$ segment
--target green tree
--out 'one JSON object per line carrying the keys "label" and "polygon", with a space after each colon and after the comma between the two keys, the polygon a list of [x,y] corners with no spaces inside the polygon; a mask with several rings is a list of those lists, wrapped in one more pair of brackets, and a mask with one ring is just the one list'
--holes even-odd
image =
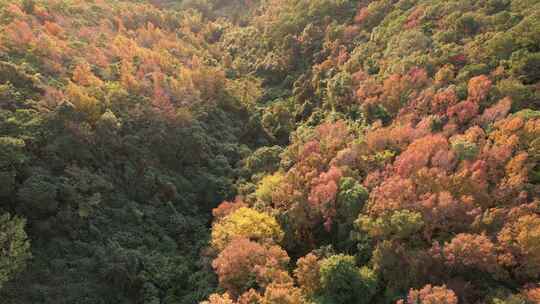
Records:
{"label": "green tree", "polygon": [[23,153],[25,145],[24,141],[20,139],[9,137],[0,137],[0,184],[2,185],[0,188],[0,197],[7,197],[11,195],[15,189],[16,181],[16,168],[26,160],[27,156]]}
{"label": "green tree", "polygon": [[52,177],[46,174],[35,174],[26,180],[19,189],[17,193],[17,197],[20,203],[20,209],[29,217],[36,218],[40,218],[52,215],[56,212],[59,204],[57,197],[58,186],[54,182]]}
{"label": "green tree", "polygon": [[31,258],[30,247],[30,243],[25,232],[24,228],[26,224],[26,220],[18,217],[13,217],[8,213],[7,213],[0,216],[0,288],[15,275],[26,267],[26,263]]}
{"label": "green tree", "polygon": [[320,266],[321,294],[321,303],[345,304],[350,303],[364,304],[371,303],[372,298],[375,293],[377,285],[377,278],[374,271],[366,267],[360,268],[356,266],[354,257],[340,254],[332,256],[321,261]]}

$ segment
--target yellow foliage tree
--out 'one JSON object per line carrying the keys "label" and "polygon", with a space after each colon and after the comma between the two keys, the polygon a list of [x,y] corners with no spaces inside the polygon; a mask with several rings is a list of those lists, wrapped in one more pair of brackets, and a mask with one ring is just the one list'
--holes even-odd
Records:
{"label": "yellow foliage tree", "polygon": [[306,303],[303,298],[300,289],[296,287],[294,287],[292,283],[284,284],[273,283],[267,287],[264,295],[262,303],[265,304],[299,304]]}
{"label": "yellow foliage tree", "polygon": [[520,216],[516,221],[507,223],[499,233],[498,238],[499,242],[507,252],[511,254],[513,260],[512,264],[516,262],[521,265],[527,265],[527,267],[523,267],[520,271],[525,276],[537,277],[540,272],[540,216],[533,214]]}
{"label": "yellow foliage tree", "polygon": [[255,193],[257,199],[266,203],[272,203],[272,194],[277,187],[282,183],[285,177],[283,173],[279,172],[274,173],[276,174],[265,176],[260,182]]}
{"label": "yellow foliage tree", "polygon": [[216,294],[214,294],[210,295],[209,299],[210,300],[201,302],[200,304],[234,304],[233,300],[230,298],[229,294],[226,293],[222,295]]}
{"label": "yellow foliage tree", "polygon": [[68,101],[72,103],[76,111],[80,112],[85,114],[89,121],[95,122],[100,118],[101,114],[100,104],[97,99],[89,95],[83,87],[79,86],[72,82],[70,82],[65,90],[65,96],[67,97]]}
{"label": "yellow foliage tree", "polygon": [[238,238],[246,238],[255,241],[278,243],[283,239],[284,233],[275,218],[267,214],[259,212],[250,208],[243,207],[230,214],[221,221],[214,225],[212,229],[212,246],[216,249],[220,251],[224,249],[231,240]]}

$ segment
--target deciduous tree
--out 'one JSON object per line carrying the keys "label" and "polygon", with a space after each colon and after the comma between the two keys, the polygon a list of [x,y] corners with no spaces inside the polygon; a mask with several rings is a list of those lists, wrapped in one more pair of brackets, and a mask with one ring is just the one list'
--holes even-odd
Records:
{"label": "deciduous tree", "polygon": [[271,216],[267,214],[259,212],[250,208],[242,207],[227,216],[220,221],[216,223],[212,229],[212,246],[218,250],[224,249],[232,241],[237,238],[246,238],[251,240],[260,242],[279,243],[283,238],[283,231],[275,219]]}

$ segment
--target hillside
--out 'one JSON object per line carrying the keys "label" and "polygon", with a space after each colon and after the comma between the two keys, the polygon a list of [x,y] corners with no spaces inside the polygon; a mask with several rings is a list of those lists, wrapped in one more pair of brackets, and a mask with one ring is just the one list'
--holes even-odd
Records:
{"label": "hillside", "polygon": [[286,304],[439,303],[527,304],[540,302],[540,0],[374,0],[187,0],[183,1],[57,0],[0,1],[0,298],[2,303]]}

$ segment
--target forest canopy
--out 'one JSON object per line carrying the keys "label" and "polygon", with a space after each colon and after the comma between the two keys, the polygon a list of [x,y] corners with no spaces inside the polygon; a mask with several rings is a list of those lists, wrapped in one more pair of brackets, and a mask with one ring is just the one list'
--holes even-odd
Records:
{"label": "forest canopy", "polygon": [[139,0],[0,0],[0,299],[2,303],[167,304],[341,304],[372,303],[420,304],[441,303],[532,304],[540,301],[540,0]]}

